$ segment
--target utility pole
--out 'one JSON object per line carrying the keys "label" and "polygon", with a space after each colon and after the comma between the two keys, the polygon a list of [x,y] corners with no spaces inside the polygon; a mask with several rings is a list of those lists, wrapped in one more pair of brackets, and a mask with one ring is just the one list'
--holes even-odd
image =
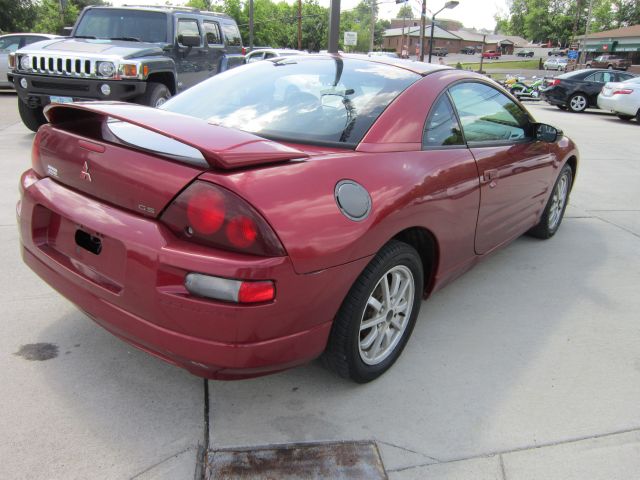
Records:
{"label": "utility pole", "polygon": [[370,0],[371,2],[371,20],[370,31],[371,29],[370,38],[370,46],[369,51],[373,51],[374,49],[374,39],[375,31],[376,13],[375,9],[376,5],[376,1],[374,0]]}
{"label": "utility pole", "polygon": [[254,44],[254,0],[249,0],[249,40],[250,50],[253,50]]}
{"label": "utility pole", "polygon": [[298,0],[298,50],[302,50],[302,27],[301,23],[302,17],[302,0]]}
{"label": "utility pole", "polygon": [[486,35],[483,35],[482,47],[480,64],[479,71],[482,72],[483,61],[484,55],[483,57],[486,40]]}
{"label": "utility pole", "polygon": [[424,60],[424,50],[425,50],[424,46],[426,22],[426,0],[422,0],[421,16],[420,37],[420,54],[419,59],[422,63]]}
{"label": "utility pole", "polygon": [[581,51],[578,64],[582,64],[586,62],[586,52],[588,36],[590,32],[590,26],[592,14],[592,8],[593,0],[589,0],[587,19],[585,34],[583,41],[583,47]]}
{"label": "utility pole", "polygon": [[340,0],[331,0],[330,7],[329,35],[328,49],[328,53],[338,53],[338,45],[340,25]]}

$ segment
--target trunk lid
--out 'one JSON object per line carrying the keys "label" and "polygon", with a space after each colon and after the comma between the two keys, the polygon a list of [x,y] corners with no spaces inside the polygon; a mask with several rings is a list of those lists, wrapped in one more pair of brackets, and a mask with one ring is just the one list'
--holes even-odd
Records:
{"label": "trunk lid", "polygon": [[294,148],[240,131],[211,125],[200,119],[130,104],[82,104],[58,105],[53,104],[46,109],[46,114],[51,123],[40,128],[34,142],[33,168],[41,176],[48,176],[60,183],[90,196],[155,219],[176,195],[204,171],[213,170],[228,170],[285,161],[296,158],[307,158],[308,154]]}

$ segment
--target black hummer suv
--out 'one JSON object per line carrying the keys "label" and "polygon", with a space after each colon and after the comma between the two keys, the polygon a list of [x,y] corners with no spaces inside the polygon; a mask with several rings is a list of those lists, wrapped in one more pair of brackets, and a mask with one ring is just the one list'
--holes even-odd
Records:
{"label": "black hummer suv", "polygon": [[17,91],[20,116],[27,127],[35,131],[45,122],[43,107],[52,102],[70,102],[76,100],[110,100],[129,101],[151,106],[159,106],[173,95],[217,73],[242,64],[244,51],[241,38],[236,22],[227,15],[180,7],[86,7],[80,15],[69,37],[35,43],[16,52],[10,62],[14,65],[9,76]]}

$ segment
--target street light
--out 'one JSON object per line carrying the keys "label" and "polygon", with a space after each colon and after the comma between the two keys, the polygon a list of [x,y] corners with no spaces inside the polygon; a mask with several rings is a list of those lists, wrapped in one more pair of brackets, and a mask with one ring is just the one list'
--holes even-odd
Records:
{"label": "street light", "polygon": [[[445,3],[444,7],[439,10],[433,14],[432,18],[431,27],[430,37],[429,52],[428,62],[430,63],[432,58],[433,44],[435,21],[436,15],[446,9],[452,9],[459,5],[459,1],[455,0],[452,0]],[[424,61],[423,48],[422,46],[421,51],[421,60]],[[426,8],[426,0],[423,0],[424,8]],[[425,22],[425,16],[423,16],[422,21]],[[422,44],[424,39],[422,37]]]}

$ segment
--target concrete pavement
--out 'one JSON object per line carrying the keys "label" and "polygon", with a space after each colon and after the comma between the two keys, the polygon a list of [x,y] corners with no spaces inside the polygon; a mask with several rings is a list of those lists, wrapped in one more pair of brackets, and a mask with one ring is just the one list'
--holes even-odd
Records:
{"label": "concrete pavement", "polygon": [[15,121],[15,96],[1,95],[0,100],[0,153],[6,173],[0,177],[0,260],[4,274],[0,279],[3,334],[0,338],[0,382],[4,404],[0,418],[0,478],[194,478],[197,448],[208,442],[209,449],[337,440],[376,440],[390,479],[632,479],[640,469],[640,296],[636,293],[640,282],[640,165],[637,159],[639,126],[595,110],[577,116],[543,104],[530,105],[534,117],[560,127],[578,143],[583,157],[566,219],[556,237],[546,242],[523,237],[490,258],[423,304],[414,334],[398,363],[378,381],[361,386],[338,379],[316,363],[268,377],[238,382],[208,382],[208,421],[205,429],[205,382],[126,345],[95,325],[33,275],[19,260],[15,215],[18,175],[29,166],[31,133]]}

